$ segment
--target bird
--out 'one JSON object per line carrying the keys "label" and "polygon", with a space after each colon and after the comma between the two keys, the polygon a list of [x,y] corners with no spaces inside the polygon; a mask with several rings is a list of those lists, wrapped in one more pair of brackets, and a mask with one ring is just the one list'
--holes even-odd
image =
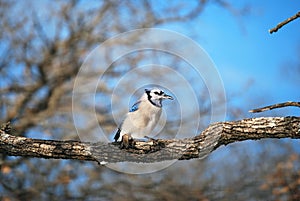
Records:
{"label": "bird", "polygon": [[158,122],[161,115],[162,109],[162,101],[168,99],[173,100],[173,97],[167,94],[161,89],[155,87],[151,89],[146,89],[140,99],[134,104],[126,115],[123,121],[120,125],[114,137],[115,142],[119,141],[123,142],[120,144],[128,148],[130,140],[147,137],[152,131]]}

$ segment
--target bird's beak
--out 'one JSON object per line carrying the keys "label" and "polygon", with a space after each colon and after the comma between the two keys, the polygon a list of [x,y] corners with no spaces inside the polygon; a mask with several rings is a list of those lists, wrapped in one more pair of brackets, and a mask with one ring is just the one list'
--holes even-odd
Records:
{"label": "bird's beak", "polygon": [[165,94],[163,96],[164,99],[168,99],[173,100],[173,97],[169,95]]}

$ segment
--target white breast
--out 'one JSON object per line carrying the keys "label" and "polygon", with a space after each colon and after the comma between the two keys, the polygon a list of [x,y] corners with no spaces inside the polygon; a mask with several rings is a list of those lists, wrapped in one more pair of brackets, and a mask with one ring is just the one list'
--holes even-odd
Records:
{"label": "white breast", "polygon": [[143,138],[144,136],[148,136],[152,131],[160,118],[162,109],[153,105],[147,101],[142,101],[139,106],[139,109],[136,111],[127,113],[126,117],[122,125],[121,130],[121,136],[125,134],[130,134],[134,138]]}

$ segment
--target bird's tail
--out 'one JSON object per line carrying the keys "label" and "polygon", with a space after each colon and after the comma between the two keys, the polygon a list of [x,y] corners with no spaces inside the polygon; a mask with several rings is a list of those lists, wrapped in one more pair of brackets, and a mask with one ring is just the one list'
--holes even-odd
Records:
{"label": "bird's tail", "polygon": [[118,138],[119,140],[121,130],[119,128],[118,130],[114,137],[115,142],[117,142]]}

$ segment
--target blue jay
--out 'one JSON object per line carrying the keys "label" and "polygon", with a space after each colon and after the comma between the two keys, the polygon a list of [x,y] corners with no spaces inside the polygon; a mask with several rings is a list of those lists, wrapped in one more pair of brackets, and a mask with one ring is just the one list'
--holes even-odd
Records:
{"label": "blue jay", "polygon": [[122,146],[125,145],[126,149],[129,144],[129,140],[132,140],[134,138],[140,138],[147,137],[151,132],[154,128],[158,121],[161,115],[162,109],[162,100],[169,99],[173,100],[172,96],[165,94],[163,90],[156,88],[150,90],[146,89],[139,101],[135,103],[127,114],[125,118],[114,137],[115,142],[120,140],[120,135],[122,138]]}

